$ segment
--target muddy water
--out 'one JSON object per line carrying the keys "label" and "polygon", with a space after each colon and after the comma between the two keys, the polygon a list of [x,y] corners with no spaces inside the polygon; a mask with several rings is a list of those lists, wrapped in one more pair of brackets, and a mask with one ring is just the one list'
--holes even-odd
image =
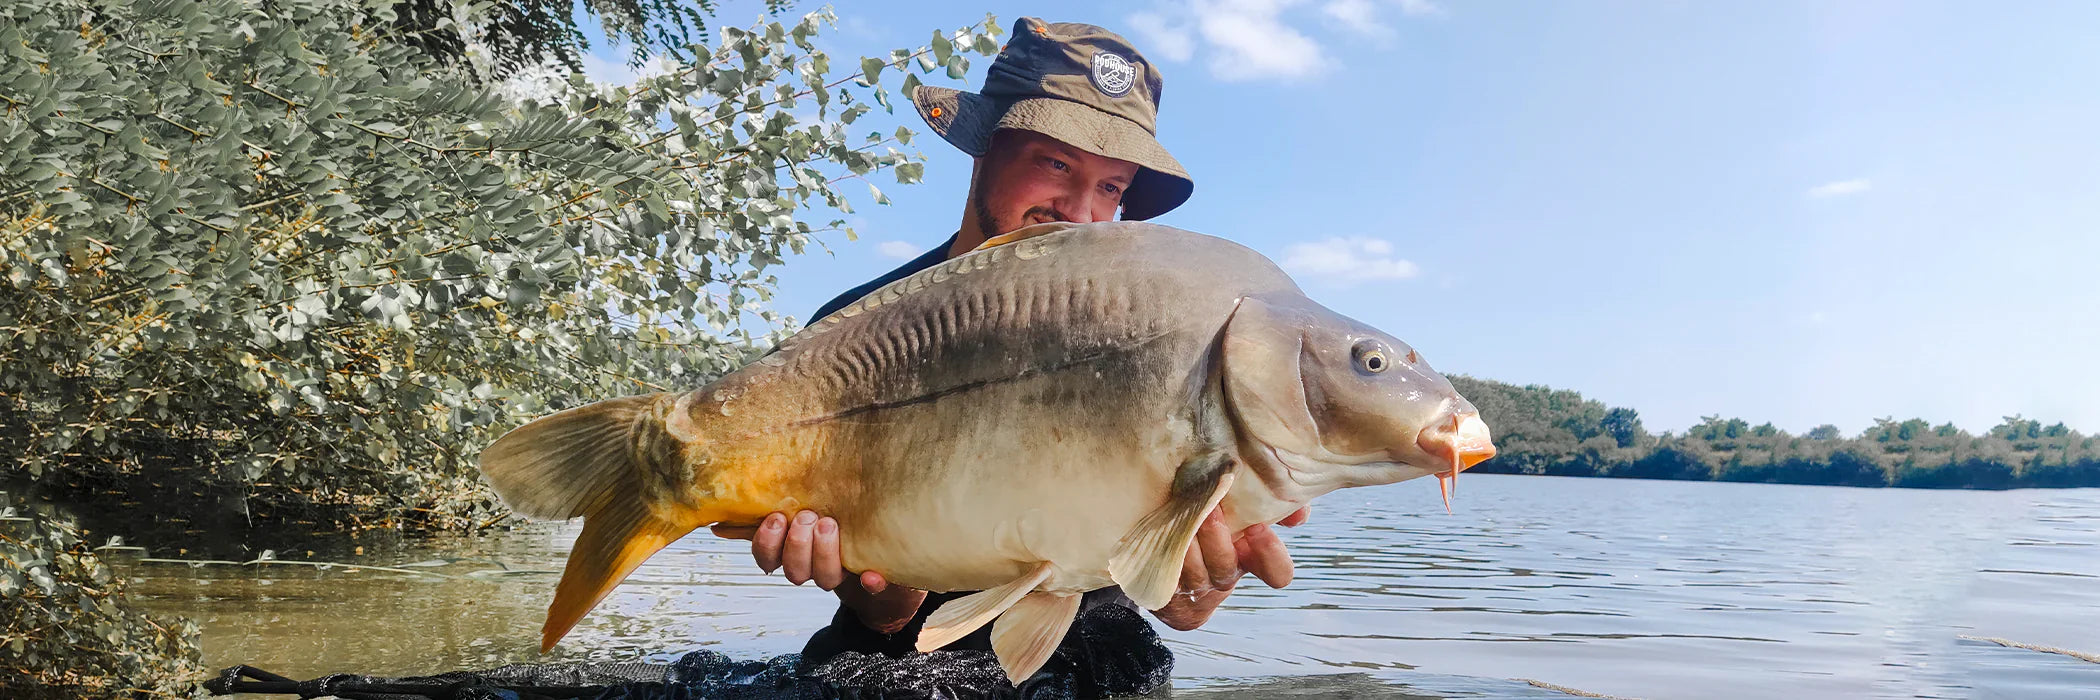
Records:
{"label": "muddy water", "polygon": [[[1175,696],[1565,697],[1512,679],[1527,679],[1625,697],[1969,697],[2100,698],[2100,663],[1964,639],[1965,634],[2100,653],[2100,490],[1941,492],[1482,475],[1465,479],[1454,514],[1444,513],[1429,482],[1337,493],[1316,504],[1314,521],[1285,535],[1300,568],[1296,583],[1279,592],[1251,580],[1202,631],[1164,634],[1177,656]],[[152,609],[191,617],[203,625],[206,660],[215,667],[245,663],[297,678],[339,672],[410,674],[538,660],[668,658],[701,647],[748,659],[794,652],[831,614],[830,595],[760,574],[737,543],[692,536],[653,558],[546,658],[536,653],[537,629],[574,527],[539,525],[481,537],[279,543],[278,558],[394,568],[399,571],[266,564],[239,566],[134,562],[124,567]],[[193,558],[145,535],[153,557]]]}

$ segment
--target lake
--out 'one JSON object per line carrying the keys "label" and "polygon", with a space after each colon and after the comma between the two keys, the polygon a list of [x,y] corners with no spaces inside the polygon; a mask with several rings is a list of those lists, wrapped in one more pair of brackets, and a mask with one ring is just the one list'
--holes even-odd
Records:
{"label": "lake", "polygon": [[[1288,589],[1270,590],[1250,577],[1204,629],[1182,634],[1159,627],[1177,657],[1173,696],[1569,697],[1512,679],[1529,679],[1606,695],[1646,698],[2100,698],[2100,663],[1966,639],[1970,635],[2100,654],[2100,489],[1971,492],[1467,475],[1448,515],[1431,480],[1335,493],[1315,503],[1311,523],[1284,533],[1299,568]],[[282,565],[240,566],[131,563],[123,567],[150,610],[192,617],[203,627],[206,662],[214,668],[244,663],[300,679],[338,671],[403,675],[535,661],[673,656],[700,647],[747,659],[795,652],[833,611],[831,595],[758,573],[743,544],[696,533],[650,560],[545,658],[536,653],[538,629],[575,525],[536,525],[486,536],[332,544],[279,551],[278,557],[397,567],[420,574]],[[158,557],[177,557],[177,543],[132,537]]]}

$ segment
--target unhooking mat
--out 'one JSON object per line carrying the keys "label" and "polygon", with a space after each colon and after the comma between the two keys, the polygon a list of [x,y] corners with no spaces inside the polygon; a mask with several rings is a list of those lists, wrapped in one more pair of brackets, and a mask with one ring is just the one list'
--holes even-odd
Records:
{"label": "unhooking mat", "polygon": [[798,653],[760,661],[738,661],[713,651],[694,651],[668,664],[636,662],[590,662],[514,665],[482,671],[459,671],[419,677],[393,678],[338,674],[301,682],[242,665],[227,669],[205,685],[215,695],[238,693],[286,694],[307,698],[333,696],[356,700],[540,700],[583,698],[602,700],[765,700],[884,699],[969,700],[999,698],[1042,700],[1145,694],[1164,686],[1172,672],[1172,655],[1138,612],[1123,606],[1103,605],[1082,613],[1046,666],[1017,687],[1009,683],[993,655],[986,650],[940,651],[896,658],[847,651],[811,668],[804,668]]}

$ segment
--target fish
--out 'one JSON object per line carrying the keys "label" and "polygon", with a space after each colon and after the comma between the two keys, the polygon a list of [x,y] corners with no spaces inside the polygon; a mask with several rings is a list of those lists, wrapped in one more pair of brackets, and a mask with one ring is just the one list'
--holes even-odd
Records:
{"label": "fish", "polygon": [[1280,520],[1327,492],[1437,475],[1447,508],[1456,475],[1495,454],[1490,431],[1476,408],[1406,342],[1313,302],[1272,260],[1231,240],[1137,221],[1029,226],[883,287],[800,330],[754,361],[699,388],[610,399],[544,416],[504,434],[482,452],[478,466],[496,493],[517,513],[539,519],[584,518],[541,630],[544,653],[646,558],[695,529],[710,525],[750,526],[774,512],[816,511],[837,520],[843,565],[851,572],[878,571],[893,584],[931,591],[979,591],[936,608],[915,643],[922,652],[937,649],[991,623],[995,656],[1016,685],[1039,669],[1061,642],[1085,592],[1116,585],[1146,610],[1168,605],[1197,527],[1214,509],[1234,531]]}

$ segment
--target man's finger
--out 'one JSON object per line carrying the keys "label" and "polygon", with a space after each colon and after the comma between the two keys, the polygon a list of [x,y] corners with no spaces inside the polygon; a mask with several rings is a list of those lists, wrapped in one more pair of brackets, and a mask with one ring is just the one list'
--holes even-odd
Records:
{"label": "man's finger", "polygon": [[782,555],[782,563],[787,579],[796,586],[811,580],[812,564],[812,552],[816,521],[818,517],[814,512],[805,510],[797,513],[793,521],[788,528]]}
{"label": "man's finger", "polygon": [[1216,590],[1229,590],[1241,574],[1231,533],[1217,512],[1213,511],[1200,526],[1195,539],[1195,545],[1199,550],[1208,576],[1207,587]]}
{"label": "man's finger", "polygon": [[1296,527],[1301,525],[1309,519],[1310,511],[1309,504],[1287,516],[1276,524],[1286,527]]}
{"label": "man's finger", "polygon": [[926,592],[899,586],[891,586],[880,576],[872,572],[863,572],[858,585],[846,585],[836,590],[842,603],[854,612],[863,625],[881,634],[894,634],[907,626],[926,597]]}
{"label": "man's finger", "polygon": [[841,562],[841,547],[837,523],[833,518],[823,517],[816,523],[812,554],[812,575],[818,587],[824,590],[833,590],[843,583],[846,575]]}
{"label": "man's finger", "polygon": [[1206,623],[1229,594],[1223,591],[1208,591],[1193,597],[1177,595],[1169,605],[1153,612],[1154,616],[1175,630],[1186,631],[1195,629]]}
{"label": "man's finger", "polygon": [[1184,563],[1180,578],[1178,591],[1186,592],[1203,590],[1209,588],[1209,579],[1206,567],[1196,542],[1192,542],[1190,548],[1185,552]]}
{"label": "man's finger", "polygon": [[1235,543],[1237,564],[1242,569],[1255,574],[1262,581],[1273,588],[1284,588],[1293,580],[1294,566],[1283,543],[1269,526],[1255,526],[1247,529],[1240,540]]}
{"label": "man's finger", "polygon": [[782,565],[782,552],[788,518],[782,513],[771,513],[763,520],[752,540],[752,551],[756,562],[760,568],[768,574],[772,573]]}

